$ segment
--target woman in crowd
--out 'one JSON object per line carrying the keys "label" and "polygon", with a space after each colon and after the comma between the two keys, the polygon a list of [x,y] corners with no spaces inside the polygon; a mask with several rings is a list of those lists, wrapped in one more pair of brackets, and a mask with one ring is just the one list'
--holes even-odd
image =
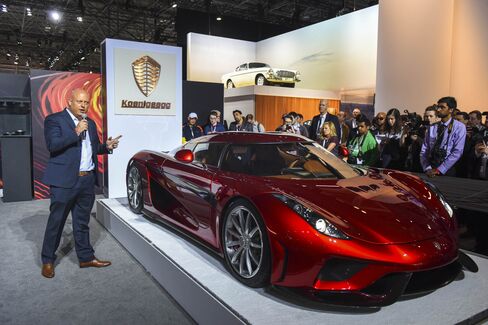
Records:
{"label": "woman in crowd", "polygon": [[333,122],[328,121],[323,124],[318,142],[326,149],[332,153],[336,156],[338,156],[339,142],[340,142],[338,136],[337,138],[337,134],[335,126]]}
{"label": "woman in crowd", "polygon": [[402,164],[401,165],[400,152],[400,140],[402,137],[402,126],[400,113],[398,109],[394,108],[388,111],[386,115],[386,136],[381,142],[379,150],[380,150],[380,167],[387,168],[400,169]]}
{"label": "woman in crowd", "polygon": [[255,120],[253,114],[248,114],[246,117],[246,122],[247,124],[252,126],[252,132],[258,133],[262,133],[265,132],[265,128],[264,128],[263,124]]}
{"label": "woman in crowd", "polygon": [[379,112],[376,116],[373,121],[373,125],[371,129],[371,133],[374,135],[379,147],[381,147],[382,142],[387,138],[387,134],[386,125],[387,127],[386,118],[386,113],[384,112]]}

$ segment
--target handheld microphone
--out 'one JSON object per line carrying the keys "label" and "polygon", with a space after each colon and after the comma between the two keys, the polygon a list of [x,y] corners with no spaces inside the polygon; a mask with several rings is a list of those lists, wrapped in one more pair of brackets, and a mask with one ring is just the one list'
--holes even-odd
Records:
{"label": "handheld microphone", "polygon": [[[86,139],[86,130],[85,130],[81,132],[81,139],[84,140]],[[86,122],[87,114],[83,113],[82,113],[81,116],[82,116],[82,120],[85,120]]]}

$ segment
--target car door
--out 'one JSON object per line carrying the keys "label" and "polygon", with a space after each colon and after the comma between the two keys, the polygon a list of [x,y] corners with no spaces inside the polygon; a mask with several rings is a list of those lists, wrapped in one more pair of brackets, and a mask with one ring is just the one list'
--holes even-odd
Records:
{"label": "car door", "polygon": [[193,150],[195,159],[192,163],[184,163],[175,161],[167,162],[164,166],[164,175],[167,180],[173,186],[169,186],[170,190],[185,209],[189,215],[185,217],[194,227],[194,231],[206,240],[212,240],[208,230],[211,222],[211,215],[212,209],[215,204],[215,194],[212,189],[212,181],[215,174],[222,149],[225,145],[224,143],[198,143]]}

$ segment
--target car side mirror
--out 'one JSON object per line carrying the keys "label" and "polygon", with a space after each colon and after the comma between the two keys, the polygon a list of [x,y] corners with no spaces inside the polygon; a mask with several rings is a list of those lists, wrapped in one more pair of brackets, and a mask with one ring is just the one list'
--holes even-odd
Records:
{"label": "car side mirror", "polygon": [[187,149],[184,149],[177,151],[175,155],[175,159],[181,162],[185,163],[189,163],[193,162],[194,158],[193,152],[191,150]]}

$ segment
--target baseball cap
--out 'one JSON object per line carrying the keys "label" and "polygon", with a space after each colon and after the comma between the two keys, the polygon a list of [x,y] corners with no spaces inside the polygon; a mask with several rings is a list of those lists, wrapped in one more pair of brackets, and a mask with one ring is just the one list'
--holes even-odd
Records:
{"label": "baseball cap", "polygon": [[197,114],[193,112],[191,112],[188,116],[188,118],[198,118]]}

